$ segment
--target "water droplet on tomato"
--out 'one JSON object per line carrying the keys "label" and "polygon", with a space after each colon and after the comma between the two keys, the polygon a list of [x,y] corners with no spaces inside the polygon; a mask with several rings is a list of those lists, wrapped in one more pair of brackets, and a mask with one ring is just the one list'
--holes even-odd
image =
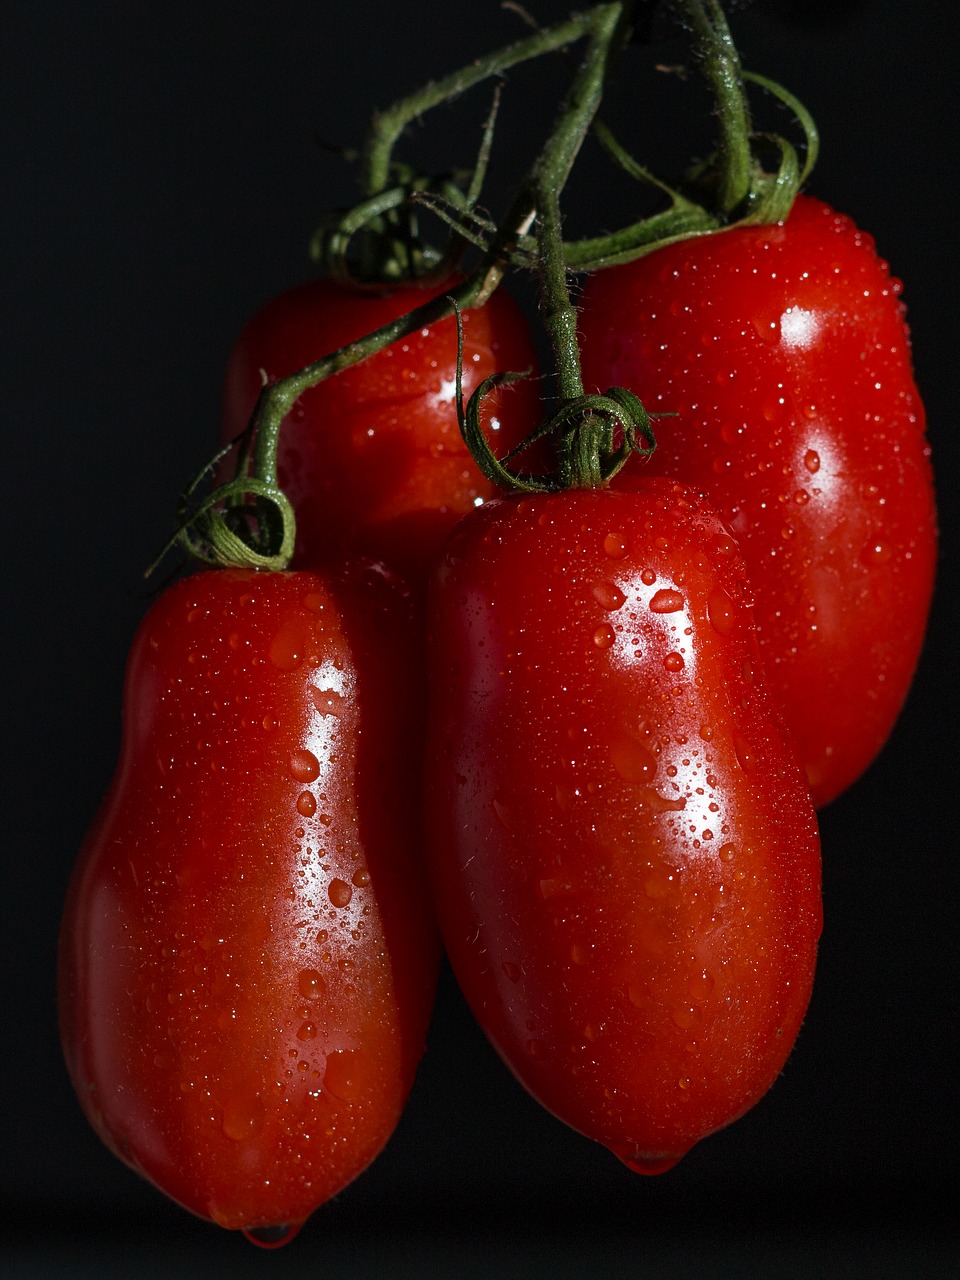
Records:
{"label": "water droplet on tomato", "polygon": [[690,1029],[699,1023],[703,1019],[698,1005],[684,1004],[673,1009],[671,1013],[672,1022],[682,1029]]}
{"label": "water droplet on tomato", "polygon": [[644,585],[651,586],[657,581],[657,575],[652,569],[646,568],[641,573],[640,577]]}
{"label": "water droplet on tomato", "polygon": [[872,538],[863,547],[860,554],[861,563],[868,566],[888,563],[892,556],[892,550],[889,544],[879,539]]}
{"label": "water droplet on tomato", "polygon": [[316,1024],[306,1021],[302,1023],[297,1032],[297,1036],[298,1040],[303,1041],[311,1040],[317,1037],[318,1031]]}
{"label": "water droplet on tomato", "polygon": [[818,453],[811,449],[806,452],[804,456],[804,466],[811,475],[817,473],[820,468],[820,458]]}
{"label": "water droplet on tomato", "polygon": [[290,771],[296,780],[305,783],[314,781],[320,774],[320,765],[316,756],[307,749],[298,749],[290,755]]}
{"label": "water droplet on tomato", "polygon": [[685,663],[681,654],[677,652],[671,652],[664,657],[663,664],[666,670],[675,673],[684,669]]}
{"label": "water droplet on tomato", "polygon": [[612,532],[606,535],[603,541],[603,549],[606,555],[613,559],[621,559],[627,554],[627,543],[621,534]]}
{"label": "water droplet on tomato", "polygon": [[315,814],[317,807],[316,798],[308,791],[303,791],[298,797],[296,803],[296,810],[304,817],[310,818]]}
{"label": "water droplet on tomato", "polygon": [[273,640],[270,647],[268,656],[272,664],[279,670],[288,672],[295,670],[302,665],[305,655],[302,632],[300,627],[288,627],[281,630]]}
{"label": "water droplet on tomato", "polygon": [[255,1094],[252,1098],[232,1099],[225,1104],[221,1123],[223,1133],[232,1141],[242,1141],[251,1137],[262,1127],[265,1110],[262,1098]]}
{"label": "water droplet on tomato", "polygon": [[735,611],[734,604],[730,596],[721,587],[715,587],[710,593],[707,603],[707,612],[709,621],[716,632],[720,635],[725,637],[730,635],[735,628]]}
{"label": "water droplet on tomato", "polygon": [[709,997],[715,988],[716,980],[708,970],[704,969],[692,975],[687,986],[691,997],[696,1001],[701,1001]]}
{"label": "water droplet on tomato", "polygon": [[754,757],[749,745],[745,739],[738,735],[734,736],[734,747],[737,760],[744,772],[748,773],[752,772],[754,765]]}
{"label": "water droplet on tomato", "polygon": [[597,649],[604,650],[609,648],[613,645],[615,638],[615,633],[612,627],[608,624],[604,624],[594,630],[592,637],[593,644]]}
{"label": "water droplet on tomato", "polygon": [[633,783],[648,783],[652,781],[657,771],[658,763],[655,754],[642,743],[629,739],[613,743],[610,750],[611,761],[616,771],[625,781]]}
{"label": "water droplet on tomato", "polygon": [[513,983],[518,983],[522,976],[522,971],[520,965],[509,961],[502,961],[502,969],[506,977]]}
{"label": "water droplet on tomato", "polygon": [[649,602],[649,609],[656,614],[665,614],[680,611],[684,606],[684,599],[679,591],[665,588],[658,591]]}
{"label": "water droplet on tomato", "polygon": [[617,610],[624,604],[626,597],[624,593],[616,584],[606,581],[601,581],[593,585],[592,592],[595,600],[606,610],[612,611]]}
{"label": "water droplet on tomato", "polygon": [[731,843],[726,843],[720,847],[718,855],[721,861],[728,863],[732,862],[736,855],[736,846]]}
{"label": "water droplet on tomato", "polygon": [[327,987],[324,978],[316,969],[309,968],[301,971],[298,976],[298,992],[306,1000],[320,999],[324,994]]}
{"label": "water droplet on tomato", "polygon": [[339,716],[342,710],[343,696],[335,690],[311,688],[310,693],[315,707],[321,716]]}
{"label": "water droplet on tomato", "polygon": [[294,1223],[252,1228],[243,1228],[242,1233],[250,1243],[262,1248],[278,1248],[290,1242],[296,1235],[302,1227],[302,1223]]}
{"label": "water droplet on tomato", "polygon": [[371,879],[369,871],[365,866],[355,871],[351,878],[354,886],[360,888],[367,887],[370,883]]}
{"label": "water droplet on tomato", "polygon": [[676,1165],[682,1157],[683,1152],[679,1155],[672,1155],[652,1153],[637,1153],[630,1155],[616,1153],[623,1164],[634,1172],[647,1176],[654,1176],[668,1171]]}
{"label": "water droplet on tomato", "polygon": [[353,893],[353,887],[341,878],[333,878],[328,888],[328,896],[332,904],[338,908],[343,908],[350,904]]}

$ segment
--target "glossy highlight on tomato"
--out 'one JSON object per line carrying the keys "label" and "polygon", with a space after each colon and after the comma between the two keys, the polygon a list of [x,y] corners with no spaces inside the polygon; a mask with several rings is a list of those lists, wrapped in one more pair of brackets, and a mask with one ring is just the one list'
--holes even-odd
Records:
{"label": "glossy highlight on tomato", "polygon": [[[495,491],[475,465],[459,433],[456,405],[457,333],[451,316],[330,377],[300,397],[283,426],[278,457],[279,482],[297,513],[296,567],[313,567],[339,548],[364,552],[391,565],[417,583],[425,582],[442,540],[456,519]],[[428,289],[410,285],[387,292],[362,291],[319,278],[272,299],[249,321],[230,355],[224,389],[222,438],[229,442],[246,427],[262,385],[291,374],[451,289],[457,280]],[[464,311],[463,385],[467,396],[483,378],[499,370],[534,370],[537,361],[528,325],[513,300],[501,288],[484,306]],[[532,431],[538,420],[539,401],[535,378],[495,390],[486,402],[485,422],[498,454],[506,453]]]}
{"label": "glossy highlight on tomato", "polygon": [[899,283],[891,278],[870,237],[821,202],[801,195],[784,224],[736,229],[671,245],[629,264],[599,272],[586,280],[580,301],[583,372],[588,388],[620,384],[633,388],[650,411],[674,415],[657,423],[658,448],[644,468],[627,468],[614,483],[629,489],[640,475],[672,476],[700,490],[719,511],[741,548],[756,595],[756,613],[767,676],[795,739],[817,805],[823,805],[849,787],[877,755],[889,735],[908,691],[925,633],[936,559],[936,518],[923,406],[915,384]]}
{"label": "glossy highlight on tomato", "polygon": [[377,565],[354,561],[335,574],[210,571],[185,579],[159,597],[137,633],[126,673],[122,750],[114,781],[77,862],[63,921],[60,954],[60,1014],[64,1054],[79,1100],[99,1135],[116,1154],[188,1210],[267,1245],[287,1240],[312,1211],[356,1177],[382,1149],[399,1118],[425,1044],[440,950],[422,866],[417,797],[423,712],[410,594]]}
{"label": "glossy highlight on tomato", "polygon": [[749,588],[735,542],[717,515],[691,489],[657,478],[626,492],[590,490],[491,501],[463,520],[448,541],[430,595],[431,702],[426,771],[428,853],[441,928],[455,974],[480,1024],[517,1078],[548,1110],[643,1173],[667,1170],[702,1138],[737,1118],[762,1096],[781,1072],[808,1006],[821,923],[819,842],[814,811],[794,752],[762,685]]}

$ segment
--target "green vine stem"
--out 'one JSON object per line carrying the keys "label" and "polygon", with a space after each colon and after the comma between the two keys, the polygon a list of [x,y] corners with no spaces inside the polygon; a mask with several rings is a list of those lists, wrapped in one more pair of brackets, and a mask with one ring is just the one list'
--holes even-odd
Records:
{"label": "green vine stem", "polygon": [[403,98],[374,116],[362,157],[362,189],[369,198],[391,186],[392,157],[394,147],[409,124],[429,110],[460,95],[485,80],[541,55],[554,52],[580,39],[589,31],[594,20],[594,10],[589,10],[553,27],[547,28],[478,59],[469,66],[431,83]]}
{"label": "green vine stem", "polygon": [[618,54],[628,32],[628,4],[611,4],[596,7],[588,46],[555,127],[531,173],[529,184],[536,196],[538,257],[542,316],[551,343],[559,386],[559,407],[556,413],[533,434],[531,441],[549,434],[558,439],[559,465],[555,473],[523,477],[507,465],[510,459],[496,459],[480,428],[479,405],[490,390],[519,376],[507,372],[489,377],[477,388],[465,410],[462,405],[460,372],[458,367],[457,399],[462,433],[480,469],[496,484],[522,492],[553,492],[574,487],[599,487],[612,477],[633,452],[648,453],[654,448],[649,416],[638,398],[624,388],[612,388],[602,396],[584,396],[576,331],[576,312],[569,295],[559,198],[580,148],[595,119],[613,58]]}
{"label": "green vine stem", "polygon": [[718,211],[727,218],[747,199],[751,186],[750,113],[743,87],[740,59],[719,0],[673,0],[693,34],[695,57],[700,71],[710,86],[716,104],[720,130],[717,201]]}

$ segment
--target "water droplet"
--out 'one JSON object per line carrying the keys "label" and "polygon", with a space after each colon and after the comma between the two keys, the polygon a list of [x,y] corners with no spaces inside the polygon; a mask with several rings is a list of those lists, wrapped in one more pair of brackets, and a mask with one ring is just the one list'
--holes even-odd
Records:
{"label": "water droplet", "polygon": [[714,976],[704,969],[692,976],[688,984],[688,989],[692,998],[696,1001],[701,1001],[709,997],[715,988],[716,982]]}
{"label": "water droplet", "polygon": [[303,627],[299,623],[295,625],[287,625],[275,636],[271,644],[268,655],[272,664],[281,671],[292,671],[301,666],[306,655]]}
{"label": "water droplet", "polygon": [[611,761],[616,771],[625,781],[633,783],[651,783],[657,771],[658,763],[655,754],[642,743],[628,739],[613,743],[610,750]]}
{"label": "water droplet", "polygon": [[343,696],[335,690],[311,688],[310,693],[315,706],[321,716],[339,716],[342,710]]}
{"label": "water droplet", "polygon": [[752,772],[754,765],[754,757],[749,745],[745,739],[738,735],[734,735],[734,748],[738,762],[745,773]]}
{"label": "water droplet", "polygon": [[371,880],[370,874],[367,868],[363,867],[355,871],[352,877],[352,882],[355,887],[362,888],[366,887],[370,884]]}
{"label": "water droplet", "polygon": [[621,534],[612,532],[606,535],[603,541],[603,549],[606,555],[613,559],[621,559],[627,554],[627,543]]}
{"label": "water droplet", "polygon": [[302,1227],[302,1223],[293,1223],[243,1229],[242,1233],[250,1243],[262,1248],[273,1249],[287,1244],[293,1239]]}
{"label": "water droplet", "polygon": [[678,1155],[671,1155],[655,1153],[637,1153],[630,1155],[615,1153],[625,1166],[639,1174],[647,1176],[654,1176],[668,1171],[676,1165],[682,1157],[682,1153]]}
{"label": "water droplet", "polygon": [[618,610],[624,604],[626,597],[623,591],[614,583],[607,581],[601,581],[593,585],[592,590],[593,596],[602,608],[611,611]]}
{"label": "water droplet", "polygon": [[304,817],[310,818],[315,814],[317,806],[315,798],[310,791],[304,791],[298,797],[296,803],[296,810]]}
{"label": "water droplet", "polygon": [[305,783],[314,781],[320,774],[320,765],[316,756],[307,749],[299,749],[290,754],[290,771],[296,780]]}
{"label": "water droplet", "polygon": [[613,644],[615,639],[615,633],[612,627],[608,624],[604,624],[594,630],[592,637],[593,643],[596,648],[603,650],[610,648]]}
{"label": "water droplet", "polygon": [[719,850],[718,855],[721,861],[728,863],[732,862],[736,855],[736,846],[732,843],[725,843]]}
{"label": "water droplet", "polygon": [[349,883],[339,878],[333,878],[328,888],[328,897],[334,907],[343,908],[349,905],[353,894],[353,888]]}
{"label": "water droplet", "polygon": [[685,663],[681,654],[677,652],[671,652],[664,657],[663,664],[666,670],[675,673],[684,669]]}
{"label": "water droplet", "polygon": [[702,1019],[701,1011],[697,1005],[685,1004],[672,1009],[671,1015],[672,1021],[682,1029],[689,1029],[698,1024]]}
{"label": "water droplet", "polygon": [[707,607],[708,618],[715,631],[720,635],[725,637],[730,635],[735,629],[735,608],[731,597],[721,587],[715,587],[711,592],[708,598]]}
{"label": "water droplet", "polygon": [[641,573],[640,577],[644,585],[651,586],[657,581],[657,575],[652,569],[646,568]]}
{"label": "water droplet", "polygon": [[507,961],[502,961],[502,969],[506,977],[513,983],[518,983],[522,976],[522,970],[519,964]]}
{"label": "water droplet", "polygon": [[301,971],[298,976],[298,992],[306,1000],[320,999],[325,993],[326,985],[324,978],[317,970],[310,968]]}
{"label": "water droplet", "polygon": [[225,1103],[221,1124],[223,1132],[230,1140],[239,1142],[251,1137],[262,1127],[265,1111],[262,1098],[258,1094],[250,1098],[234,1098]]}
{"label": "water droplet", "polygon": [[868,566],[888,563],[892,556],[892,550],[889,544],[877,538],[871,538],[862,549],[860,555],[861,563]]}
{"label": "water droplet", "polygon": [[820,458],[817,452],[813,450],[808,450],[804,456],[804,466],[811,475],[817,473],[820,468]]}
{"label": "water droplet", "polygon": [[680,611],[684,606],[684,599],[679,591],[664,588],[658,591],[649,602],[649,609],[656,614],[665,614]]}
{"label": "water droplet", "polygon": [[316,1024],[306,1021],[302,1023],[297,1032],[297,1036],[298,1040],[303,1041],[312,1040],[317,1036],[318,1030]]}

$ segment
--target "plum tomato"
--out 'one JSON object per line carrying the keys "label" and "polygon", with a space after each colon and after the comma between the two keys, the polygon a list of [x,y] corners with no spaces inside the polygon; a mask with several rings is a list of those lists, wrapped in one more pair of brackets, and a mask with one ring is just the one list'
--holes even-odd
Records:
{"label": "plum tomato", "polygon": [[756,595],[756,613],[767,678],[793,732],[816,804],[823,805],[850,786],[874,759],[890,733],[909,688],[925,632],[936,556],[936,519],[923,407],[915,383],[899,282],[891,278],[870,237],[816,199],[800,196],[784,224],[731,230],[666,246],[632,263],[598,272],[584,282],[579,317],[586,386],[630,385],[651,411],[676,414],[658,422],[658,448],[643,472],[628,467],[614,483],[631,488],[639,474],[673,476],[706,494],[739,542]]}
{"label": "plum tomato", "polygon": [[422,865],[417,797],[423,712],[418,641],[409,591],[375,565],[354,562],[336,574],[209,571],[185,579],[158,598],[136,635],[127,669],[121,754],[115,777],[76,866],[62,926],[59,983],[63,1050],[76,1092],[95,1130],[118,1156],[191,1212],[262,1241],[283,1239],[373,1161],[397,1124],[423,1050],[439,958],[439,944]]}
{"label": "plum tomato", "polygon": [[478,1020],[514,1075],[545,1108],[643,1173],[669,1168],[699,1140],[743,1114],[772,1086],[792,1047],[810,998],[821,919],[819,841],[815,814],[795,753],[762,685],[750,591],[736,544],[717,515],[692,489],[656,478],[627,493],[604,489],[494,500],[463,519],[447,543],[430,595],[431,700],[426,767],[427,850],[440,924],[455,974]]}
{"label": "plum tomato", "polygon": [[[332,376],[301,396],[283,426],[278,457],[279,482],[295,508],[298,534],[294,567],[313,567],[344,546],[382,560],[418,583],[425,583],[442,540],[456,519],[495,491],[472,461],[457,426],[456,395],[457,329],[451,316]],[[246,427],[262,385],[288,375],[425,303],[431,296],[448,292],[456,280],[428,291],[412,284],[387,293],[362,291],[319,278],[272,299],[247,323],[228,360],[223,399],[223,439],[231,440]],[[497,370],[533,370],[537,362],[528,324],[516,304],[501,288],[480,308],[464,311],[464,395]],[[540,400],[535,378],[494,391],[485,403],[485,422],[497,452],[506,453],[536,427]]]}

